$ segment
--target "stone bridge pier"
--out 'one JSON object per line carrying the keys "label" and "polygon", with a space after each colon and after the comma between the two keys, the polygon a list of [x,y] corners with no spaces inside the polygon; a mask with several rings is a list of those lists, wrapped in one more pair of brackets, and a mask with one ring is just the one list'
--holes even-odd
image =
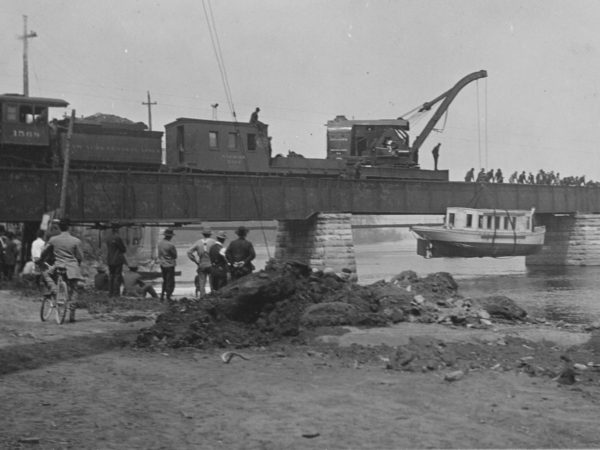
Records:
{"label": "stone bridge pier", "polygon": [[283,260],[288,259],[296,260],[307,264],[314,268],[321,269],[330,268],[338,273],[345,269],[351,270],[351,279],[357,280],[357,272],[354,245],[351,224],[351,214],[335,213],[319,213],[307,219],[301,220],[278,220],[278,227],[275,254],[275,258]]}
{"label": "stone bridge pier", "polygon": [[573,215],[560,215],[544,214],[536,215],[537,224],[546,226],[545,244],[540,252],[526,257],[526,265],[530,266],[541,265],[572,266],[600,266],[600,214],[587,214],[577,213]]}

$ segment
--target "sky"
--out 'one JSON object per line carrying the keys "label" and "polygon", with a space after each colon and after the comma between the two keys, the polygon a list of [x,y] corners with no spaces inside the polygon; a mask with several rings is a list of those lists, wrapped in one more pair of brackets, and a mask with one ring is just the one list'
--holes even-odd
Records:
{"label": "sky", "polygon": [[[439,167],[450,171],[450,180],[461,180],[469,167],[500,168],[507,175],[515,170],[560,172],[561,176],[581,176],[600,181],[600,157],[597,148],[600,120],[600,1],[590,0],[167,0],[3,0],[0,4],[0,92],[23,93],[23,14],[28,16],[28,31],[35,31],[38,36],[29,40],[29,95],[64,99],[70,103],[68,109],[55,109],[51,116],[60,117],[74,109],[79,117],[101,112],[148,123],[147,90],[152,96],[152,129],[164,131],[164,125],[180,117],[212,119],[212,104],[218,103],[218,120],[234,120],[210,35],[205,12],[212,13],[237,120],[246,122],[257,105],[261,109],[260,120],[269,125],[274,154],[291,150],[312,158],[326,157],[326,122],[338,115],[356,119],[394,119],[445,92],[467,74],[486,69],[488,77],[469,84],[460,92],[420,150],[421,168],[433,169],[432,147],[441,142]],[[415,138],[428,120],[427,116],[411,122],[411,139]]]}

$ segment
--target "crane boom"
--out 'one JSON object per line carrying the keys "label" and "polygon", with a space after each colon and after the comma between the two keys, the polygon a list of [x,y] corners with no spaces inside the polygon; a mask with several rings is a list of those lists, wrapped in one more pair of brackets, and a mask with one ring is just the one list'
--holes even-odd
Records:
{"label": "crane boom", "polygon": [[428,111],[437,103],[442,100],[442,102],[434,114],[414,142],[411,148],[411,156],[415,159],[416,154],[439,120],[446,111],[456,96],[466,85],[475,80],[487,77],[487,71],[483,70],[476,72],[474,72],[464,77],[459,81],[450,89],[434,99],[432,101],[424,103],[418,112]]}

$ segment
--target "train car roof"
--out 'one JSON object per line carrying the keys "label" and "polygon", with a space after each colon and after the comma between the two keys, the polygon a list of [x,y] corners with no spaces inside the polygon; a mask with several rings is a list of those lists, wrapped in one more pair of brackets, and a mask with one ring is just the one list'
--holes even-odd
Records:
{"label": "train car roof", "polygon": [[2,94],[0,97],[0,103],[5,102],[10,102],[23,104],[27,104],[42,105],[50,107],[67,107],[69,103],[61,99],[48,98],[38,97],[33,97],[25,96],[21,94]]}
{"label": "train car roof", "polygon": [[334,119],[327,122],[327,128],[334,128],[338,127],[340,128],[358,126],[382,126],[402,128],[408,130],[409,128],[409,122],[404,119],[390,119],[368,120],[349,120],[344,117],[339,117],[339,116]]}
{"label": "train car roof", "polygon": [[[177,118],[176,120],[165,125],[165,127],[169,127],[181,122],[196,123],[213,124],[222,125],[238,126],[251,127],[256,127],[256,125],[248,122],[241,122],[227,121],[204,119],[187,118]],[[263,123],[263,127],[268,125]]]}

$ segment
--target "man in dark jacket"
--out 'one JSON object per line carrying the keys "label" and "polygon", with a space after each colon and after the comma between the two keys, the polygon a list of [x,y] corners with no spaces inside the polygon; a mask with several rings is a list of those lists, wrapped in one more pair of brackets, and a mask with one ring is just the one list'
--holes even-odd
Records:
{"label": "man in dark jacket", "polygon": [[120,288],[122,281],[122,271],[125,260],[126,247],[122,239],[119,234],[119,224],[114,221],[111,225],[111,231],[106,239],[107,251],[107,263],[109,270],[109,297],[118,297],[120,294]]}
{"label": "man in dark jacket", "polygon": [[225,254],[225,250],[223,246],[227,236],[223,230],[216,235],[216,243],[210,247],[209,254],[212,266],[211,278],[210,279],[212,291],[217,291],[227,284],[228,264]]}
{"label": "man in dark jacket", "polygon": [[226,251],[226,258],[230,265],[230,270],[232,278],[232,281],[251,273],[254,269],[252,262],[256,256],[252,243],[246,240],[248,229],[241,225],[236,232],[238,238],[230,243]]}

